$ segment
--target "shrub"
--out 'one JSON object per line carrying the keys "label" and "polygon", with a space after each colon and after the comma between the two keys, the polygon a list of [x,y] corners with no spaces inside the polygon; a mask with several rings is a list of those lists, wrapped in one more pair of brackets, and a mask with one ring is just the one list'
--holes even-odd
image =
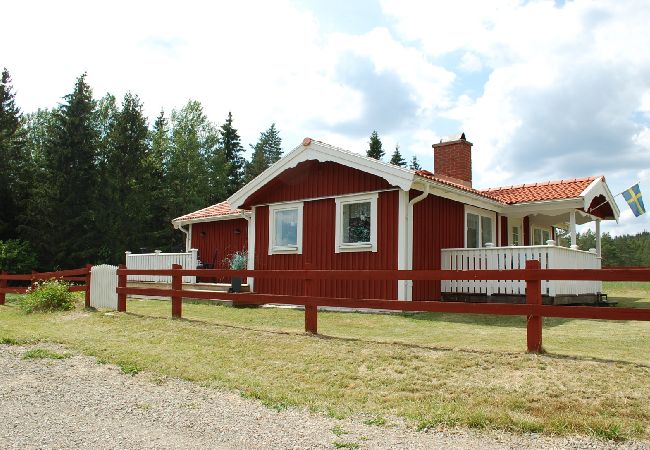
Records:
{"label": "shrub", "polygon": [[225,258],[224,261],[228,265],[231,270],[243,270],[247,269],[248,261],[248,255],[247,251],[243,250],[244,251],[238,251],[232,254],[229,258]]}
{"label": "shrub", "polygon": [[69,291],[69,284],[63,280],[52,279],[45,281],[36,282],[33,287],[29,288],[26,295],[22,297],[19,303],[20,308],[27,313],[38,312],[64,311],[74,309],[75,303],[75,297],[73,293]]}
{"label": "shrub", "polygon": [[0,271],[5,271],[11,273],[28,273],[37,265],[36,256],[29,242],[18,240],[11,240],[1,241],[0,239]]}

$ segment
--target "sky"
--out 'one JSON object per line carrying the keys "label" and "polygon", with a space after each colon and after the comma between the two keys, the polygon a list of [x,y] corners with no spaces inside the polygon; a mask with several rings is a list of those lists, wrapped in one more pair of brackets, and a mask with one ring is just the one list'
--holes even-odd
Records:
{"label": "sky", "polygon": [[[161,112],[181,108],[189,99],[199,100],[211,121],[222,123],[230,110],[247,150],[273,122],[280,131],[287,152],[308,136],[352,151],[365,152],[371,131],[378,130],[388,157],[397,144],[408,159],[416,155],[424,169],[433,169],[432,145],[444,136],[464,132],[473,145],[473,183],[479,188],[604,174],[614,195],[640,181],[646,204],[650,208],[650,27],[650,1],[462,1],[369,0],[165,1],[18,1],[3,4],[3,33],[7,38],[0,45],[0,66],[10,70],[19,105],[25,113],[55,106],[72,90],[76,78],[84,71],[97,99],[110,92],[119,98],[129,91],[139,96],[151,121]],[[650,213],[636,219],[619,195],[620,223],[605,222],[603,230],[616,235],[650,230]]]}

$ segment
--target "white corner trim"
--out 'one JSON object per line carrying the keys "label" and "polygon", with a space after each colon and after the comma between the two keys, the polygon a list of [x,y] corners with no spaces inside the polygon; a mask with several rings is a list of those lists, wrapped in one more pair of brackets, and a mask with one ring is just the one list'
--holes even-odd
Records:
{"label": "white corner trim", "polygon": [[[335,198],[335,205],[336,209],[335,214],[335,253],[348,252],[359,252],[368,251],[377,252],[377,233],[378,211],[377,205],[378,199],[378,193],[352,195],[348,195]],[[342,211],[343,205],[357,203],[370,202],[371,206],[371,211],[370,224],[371,230],[369,243],[352,243],[348,244],[342,242],[343,231],[342,216]]]}
{"label": "white corner trim", "polygon": [[[409,193],[408,191],[400,190],[398,196],[398,234],[397,238],[398,242],[397,267],[398,270],[404,270],[408,269],[407,253],[408,216],[408,207]],[[408,299],[408,280],[398,280],[397,285],[397,299],[403,301]]]}
{"label": "white corner trim", "polygon": [[[268,255],[281,254],[302,254],[303,216],[303,202],[295,202],[293,203],[284,203],[269,206],[269,226]],[[275,246],[275,212],[285,210],[292,210],[297,208],[298,212],[297,233],[297,246]]]}
{"label": "white corner trim", "polygon": [[232,208],[238,208],[245,202],[248,197],[285,170],[295,167],[300,163],[309,160],[316,160],[320,162],[331,161],[349,167],[383,178],[391,185],[406,190],[410,189],[414,176],[414,172],[397,166],[379,161],[342,149],[315,141],[311,141],[308,145],[300,145],[268,168],[261,174],[232,195],[228,200]]}
{"label": "white corner trim", "polygon": [[[250,271],[255,269],[255,236],[256,230],[255,226],[256,214],[256,208],[253,206],[250,216],[247,221],[248,237],[248,262],[247,267]],[[254,292],[254,278],[248,278],[248,283],[250,291]]]}

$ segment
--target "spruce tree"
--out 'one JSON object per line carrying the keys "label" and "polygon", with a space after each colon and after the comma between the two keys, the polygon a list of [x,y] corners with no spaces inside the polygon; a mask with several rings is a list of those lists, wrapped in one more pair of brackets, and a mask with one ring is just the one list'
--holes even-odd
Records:
{"label": "spruce tree", "polygon": [[367,156],[375,159],[380,160],[384,157],[384,152],[382,148],[382,143],[380,139],[376,130],[371,133],[369,143],[369,147],[367,151]]}
{"label": "spruce tree", "polygon": [[391,157],[390,163],[397,166],[402,167],[406,167],[406,162],[403,158],[400,152],[399,148],[399,144],[397,144],[393,153]]}
{"label": "spruce tree", "polygon": [[232,112],[229,112],[226,121],[221,127],[221,147],[225,160],[228,165],[228,183],[226,196],[229,196],[238,190],[243,186],[244,166],[245,161],[242,156],[243,149],[238,132],[233,126]]}
{"label": "spruce tree", "polygon": [[78,267],[95,259],[98,235],[94,210],[97,204],[96,199],[98,177],[95,162],[99,134],[97,130],[95,105],[90,87],[86,82],[86,73],[77,79],[73,92],[64,97],[65,102],[54,112],[47,142],[44,148],[43,163],[44,176],[40,183],[39,202],[40,209],[34,229],[39,230],[38,242],[32,241],[41,258],[41,263],[48,267]]}
{"label": "spruce tree", "polygon": [[147,122],[144,116],[142,104],[137,96],[127,93],[124,97],[121,107],[115,114],[108,135],[108,148],[105,177],[101,186],[108,200],[97,214],[101,214],[102,219],[100,223],[101,235],[107,254],[101,255],[113,264],[121,261],[125,250],[137,250],[147,242],[152,211],[156,207],[151,200],[151,181],[147,158],[150,151]]}
{"label": "spruce tree", "polygon": [[16,106],[15,97],[11,83],[11,78],[6,67],[2,73],[0,80],[0,240],[7,239],[15,237],[15,228],[19,224],[17,218],[20,214],[20,205],[26,204],[28,185],[25,181],[26,172],[30,166],[25,144],[25,134],[22,125],[22,115],[20,109]]}
{"label": "spruce tree", "polygon": [[255,145],[251,145],[253,152],[250,162],[246,165],[245,176],[245,182],[248,182],[263,172],[267,168],[281,158],[282,153],[281,140],[279,133],[273,123],[267,130],[261,133],[259,140]]}
{"label": "spruce tree", "polygon": [[421,170],[421,167],[416,156],[414,155],[413,155],[409,168],[412,170]]}
{"label": "spruce tree", "polygon": [[169,162],[171,158],[172,145],[169,122],[162,109],[154,123],[149,139],[151,148],[145,162],[149,176],[149,185],[151,200],[154,207],[151,213],[150,221],[151,221],[149,239],[144,245],[169,250],[179,243],[181,239],[178,232],[174,231],[170,223],[173,218],[171,212],[172,197],[176,194],[169,188]]}

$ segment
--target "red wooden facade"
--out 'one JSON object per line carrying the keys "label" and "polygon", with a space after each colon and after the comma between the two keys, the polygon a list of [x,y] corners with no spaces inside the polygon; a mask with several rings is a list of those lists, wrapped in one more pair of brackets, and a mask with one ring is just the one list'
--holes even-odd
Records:
{"label": "red wooden facade", "polygon": [[300,163],[295,167],[285,171],[264,186],[247,199],[243,207],[247,208],[257,205],[330,196],[335,196],[359,192],[367,192],[388,189],[392,187],[382,178],[368,174],[362,171],[332,162],[320,162],[311,160]]}
{"label": "red wooden facade", "polygon": [[[433,195],[429,196],[414,205],[413,236],[413,270],[424,269],[439,270],[441,266],[441,249],[446,248],[458,248],[464,246],[464,205],[458,202]],[[440,300],[440,281],[413,281],[412,300]],[[417,191],[411,191],[411,198],[421,194]]]}
{"label": "red wooden facade", "polygon": [[191,241],[191,247],[198,249],[199,258],[202,263],[212,265],[216,269],[228,269],[228,265],[224,260],[232,255],[235,251],[246,251],[248,248],[248,243],[247,220],[242,218],[236,219],[194,223],[192,226]]}
{"label": "red wooden facade", "polygon": [[[335,225],[336,205],[333,196],[392,188],[381,178],[331,162],[320,163],[313,161],[308,161],[284,172],[246,202],[250,206],[287,201],[314,199],[303,203],[303,231],[302,254],[268,254],[269,238],[269,211],[267,206],[258,206],[255,210],[255,270],[292,270],[305,268],[335,270],[397,269],[398,188],[379,193],[377,209],[377,251],[335,253]],[[393,281],[358,281],[331,280],[318,282],[319,295],[335,297],[397,299],[397,283]],[[255,292],[262,293],[296,295],[303,295],[304,287],[301,281],[290,280],[256,279]]]}

